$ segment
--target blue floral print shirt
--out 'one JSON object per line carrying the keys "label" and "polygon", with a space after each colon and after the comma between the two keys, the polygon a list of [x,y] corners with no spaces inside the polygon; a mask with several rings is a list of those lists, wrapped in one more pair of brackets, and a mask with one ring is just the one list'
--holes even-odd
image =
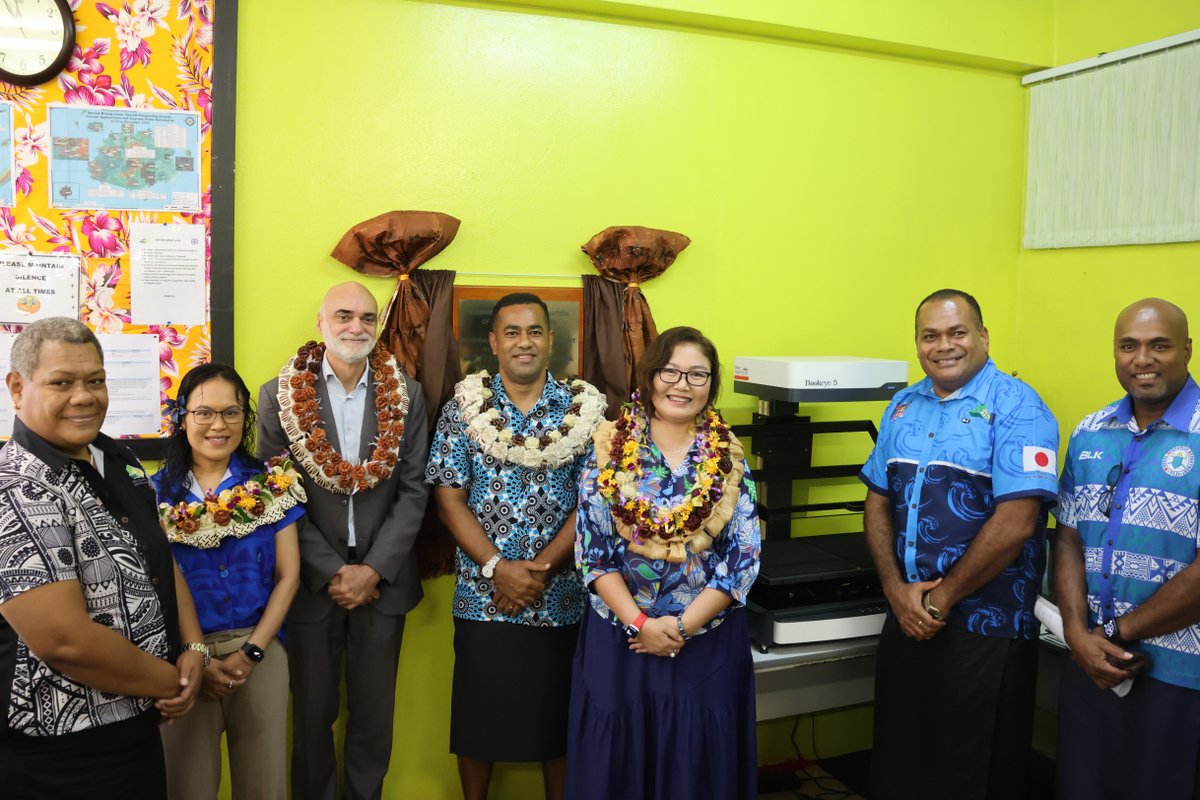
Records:
{"label": "blue floral print shirt", "polygon": [[[689,553],[685,563],[651,559],[628,550],[628,543],[615,529],[609,503],[601,495],[596,482],[599,471],[594,453],[581,477],[575,548],[576,564],[587,587],[601,575],[619,571],[639,608],[651,618],[680,615],[705,588],[714,588],[731,596],[734,602],[696,633],[700,634],[719,625],[731,609],[743,605],[759,570],[761,540],[756,509],[756,490],[747,467],[743,476],[734,514],[708,551]],[[694,443],[686,459],[673,471],[657,447],[650,443],[639,493],[663,508],[677,505],[690,493],[695,475],[692,458],[697,456],[698,446]],[[597,593],[588,593],[593,611],[616,626],[623,625]]]}
{"label": "blue floral print shirt", "polygon": [[[457,400],[452,398],[442,409],[433,438],[426,471],[426,484],[468,490],[467,504],[485,532],[507,560],[532,560],[558,533],[575,507],[579,474],[590,448],[569,464],[558,468],[531,468],[507,463],[486,454],[468,434]],[[497,621],[547,627],[577,624],[582,616],[583,592],[578,575],[568,568],[552,576],[542,597],[513,617],[502,612],[493,604],[494,582],[481,576],[480,566],[460,549],[456,548],[456,582],[453,616],[470,621]],[[526,415],[507,398],[500,375],[493,375],[488,386],[493,390],[504,425],[525,436],[538,436],[559,426],[574,399],[568,389],[548,376],[542,395]]]}

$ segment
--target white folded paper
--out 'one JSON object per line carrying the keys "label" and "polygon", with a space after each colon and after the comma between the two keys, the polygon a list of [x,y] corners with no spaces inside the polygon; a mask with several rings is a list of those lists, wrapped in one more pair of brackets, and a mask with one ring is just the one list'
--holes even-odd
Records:
{"label": "white folded paper", "polygon": [[[1053,635],[1066,642],[1063,632],[1063,623],[1059,608],[1044,597],[1039,595],[1036,601],[1034,612],[1036,617]],[[1129,678],[1111,689],[1119,696],[1123,697],[1127,695],[1131,688],[1133,679]]]}

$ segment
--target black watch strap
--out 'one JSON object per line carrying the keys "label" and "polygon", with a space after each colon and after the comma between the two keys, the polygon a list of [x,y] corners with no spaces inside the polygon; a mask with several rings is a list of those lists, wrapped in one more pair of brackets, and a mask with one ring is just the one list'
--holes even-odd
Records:
{"label": "black watch strap", "polygon": [[242,653],[253,663],[259,663],[264,659],[265,655],[264,650],[251,642],[247,640],[240,649]]}
{"label": "black watch strap", "polygon": [[1119,630],[1117,622],[1117,618],[1114,617],[1105,622],[1102,627],[1103,632],[1106,639],[1119,646],[1128,649],[1130,643],[1121,636]]}

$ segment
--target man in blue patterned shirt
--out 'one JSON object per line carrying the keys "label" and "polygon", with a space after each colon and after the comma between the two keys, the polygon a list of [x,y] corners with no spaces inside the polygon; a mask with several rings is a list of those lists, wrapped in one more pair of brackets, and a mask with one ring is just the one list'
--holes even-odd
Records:
{"label": "man in blue patterned shirt", "polygon": [[493,310],[488,340],[500,366],[497,376],[477,373],[461,381],[439,417],[425,477],[433,487],[439,514],[456,540],[455,651],[451,717],[451,752],[456,754],[465,799],[486,799],[493,762],[542,762],[547,798],[561,798],[564,789],[566,725],[572,661],[583,604],[583,588],[572,562],[579,477],[591,449],[591,435],[604,416],[604,396],[585,382],[556,383],[547,370],[553,339],[547,307],[536,295],[517,293],[500,298]]}
{"label": "man in blue patterned shirt", "polygon": [[[1195,463],[1200,444],[1200,389],[1187,371],[1192,350],[1186,316],[1177,306],[1155,298],[1131,304],[1118,317],[1113,335],[1116,375],[1127,396],[1086,417],[1072,434],[1061,478],[1055,558],[1055,589],[1073,662],[1064,667],[1060,692],[1057,796],[1071,798],[1200,798],[1200,567],[1196,566],[1200,472]],[[1107,691],[1137,674],[1126,697]]]}
{"label": "man in blue patterned shirt", "polygon": [[1032,613],[1045,563],[1044,534],[1047,511],[1055,499],[1058,429],[1052,414],[1031,387],[999,371],[988,355],[989,337],[978,303],[967,293],[945,288],[922,300],[916,312],[916,346],[926,378],[896,394],[883,416],[876,446],[859,476],[868,487],[864,517],[865,532],[890,608],[880,639],[875,686],[875,721],[870,782],[874,798],[1016,798],[1025,796],[1032,729],[1038,626]]}

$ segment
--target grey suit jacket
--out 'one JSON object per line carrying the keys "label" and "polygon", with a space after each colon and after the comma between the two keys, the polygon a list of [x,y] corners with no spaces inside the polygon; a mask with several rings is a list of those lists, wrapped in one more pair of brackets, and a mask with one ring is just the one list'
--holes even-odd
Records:
{"label": "grey suit jacket", "polygon": [[[379,598],[370,605],[382,614],[397,615],[409,612],[423,597],[414,545],[430,490],[423,480],[430,441],[424,396],[420,384],[404,376],[410,400],[398,462],[388,479],[367,491],[353,494],[357,558],[380,573]],[[297,522],[301,562],[301,583],[289,615],[299,621],[316,622],[326,617],[335,606],[325,587],[348,558],[348,519],[350,495],[331,492],[305,479],[306,515]],[[258,453],[265,460],[290,448],[279,417],[278,378],[272,378],[261,387],[258,405]],[[361,438],[357,445],[360,461],[367,461],[378,429],[374,401],[374,383],[368,368],[368,384]],[[336,451],[346,453],[329,410],[328,392],[323,379],[315,382],[325,433]]]}

